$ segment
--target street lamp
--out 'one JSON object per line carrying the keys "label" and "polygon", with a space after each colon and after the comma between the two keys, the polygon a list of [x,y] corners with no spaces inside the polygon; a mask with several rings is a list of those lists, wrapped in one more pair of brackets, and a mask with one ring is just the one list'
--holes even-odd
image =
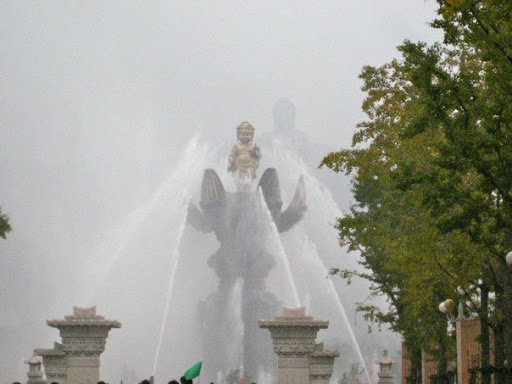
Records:
{"label": "street lamp", "polygon": [[512,251],[509,251],[506,256],[506,262],[509,267],[512,268]]}
{"label": "street lamp", "polygon": [[[464,289],[458,286],[457,291],[459,297],[457,309],[457,313],[455,315],[455,305],[453,299],[448,299],[443,302],[439,304],[439,309],[442,313],[446,314],[447,318],[450,322],[456,322],[462,320],[467,320],[471,319],[471,316],[465,316],[464,314],[462,297],[465,293]],[[476,308],[480,305],[478,298],[474,297],[471,301],[469,305]]]}

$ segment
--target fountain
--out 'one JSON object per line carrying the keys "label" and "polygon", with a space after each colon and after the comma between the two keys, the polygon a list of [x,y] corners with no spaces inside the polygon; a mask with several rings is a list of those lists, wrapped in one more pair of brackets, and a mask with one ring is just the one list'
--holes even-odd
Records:
{"label": "fountain", "polygon": [[[258,320],[265,317],[270,317],[279,311],[280,304],[276,297],[266,288],[265,279],[276,263],[266,244],[269,226],[265,212],[267,205],[278,231],[289,229],[300,220],[306,208],[303,184],[299,182],[295,196],[287,210],[281,212],[281,202],[277,174],[274,169],[266,169],[258,185],[264,200],[259,199],[258,192],[226,192],[216,173],[211,169],[205,171],[202,185],[201,202],[201,212],[192,204],[188,221],[196,228],[203,231],[213,230],[221,246],[208,262],[219,278],[218,289],[201,304],[200,317],[202,324],[204,358],[208,362],[206,372],[211,364],[212,372],[226,371],[234,367],[243,366],[248,380],[255,380],[261,366],[268,368],[272,366],[270,346],[260,334],[257,327]],[[241,285],[240,314],[243,326],[243,343],[238,361],[230,360],[233,346],[222,341],[233,337],[232,313],[229,309],[229,298],[239,280]],[[298,296],[294,292],[294,296],[298,301]],[[268,355],[269,359],[261,358]]]}
{"label": "fountain", "polygon": [[[283,305],[294,307],[305,305],[313,316],[330,320],[331,326],[322,336],[327,349],[340,349],[343,357],[335,362],[333,378],[340,377],[343,370],[353,362],[365,363],[344,309],[344,303],[357,301],[354,294],[339,296],[339,290],[327,274],[326,257],[339,252],[332,220],[342,214],[335,209],[335,204],[290,147],[282,142],[273,142],[273,146],[264,145],[257,160],[267,169],[259,178],[249,165],[246,176],[226,169],[226,148],[220,156],[197,138],[191,142],[177,169],[149,200],[129,215],[122,227],[127,229],[111,244],[117,253],[109,256],[110,271],[88,275],[95,278],[96,294],[91,296],[89,303],[108,307],[112,314],[123,320],[125,337],[112,336],[111,345],[104,354],[105,379],[115,381],[122,371],[140,379],[154,374],[156,381],[180,376],[185,369],[200,360],[204,361],[201,380],[207,382],[239,376],[243,371],[247,382],[272,383],[276,380],[275,359],[270,341],[264,331],[258,328],[258,319],[275,317]],[[306,189],[311,203],[306,213]],[[365,295],[364,290],[356,286],[357,293]],[[291,202],[283,210],[283,200]],[[190,201],[199,201],[198,207]]]}
{"label": "fountain", "polygon": [[[255,191],[250,190],[251,183],[255,176],[261,154],[258,147],[252,143],[253,128],[246,121],[238,127],[240,141],[235,145],[230,155],[228,169],[233,172],[238,188],[237,192],[227,192],[214,169],[207,169],[202,179],[200,209],[191,203],[188,220],[197,230],[206,233],[214,231],[220,247],[207,262],[219,278],[218,288],[200,306],[199,317],[201,321],[203,340],[203,356],[206,362],[205,377],[212,377],[218,371],[227,374],[236,367],[243,367],[247,381],[256,381],[259,372],[272,370],[272,348],[257,326],[259,319],[269,317],[278,312],[281,305],[273,293],[268,290],[265,280],[269,273],[276,266],[275,256],[267,244],[274,228],[279,232],[290,230],[303,216],[306,210],[305,193],[303,179],[299,180],[294,197],[287,209],[283,211],[278,175],[274,168],[267,169],[263,174]],[[241,345],[237,346],[225,342],[233,337],[233,326],[237,320],[241,321],[242,329]],[[233,290],[239,292],[240,318],[234,319],[230,303]],[[288,267],[289,280],[297,305],[299,300]],[[233,356],[233,351],[240,352]]]}

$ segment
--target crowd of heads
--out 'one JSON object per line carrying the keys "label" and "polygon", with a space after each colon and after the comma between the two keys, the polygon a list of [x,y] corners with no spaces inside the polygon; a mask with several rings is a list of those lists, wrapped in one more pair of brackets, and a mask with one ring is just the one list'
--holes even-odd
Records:
{"label": "crowd of heads", "polygon": [[[190,379],[186,379],[183,375],[180,379],[180,381],[174,380],[169,381],[168,384],[193,384],[193,381]],[[138,384],[152,384],[150,380],[146,379],[142,381]],[[100,381],[96,384],[109,384],[103,381]],[[22,384],[19,382],[14,382],[11,384]],[[60,383],[54,382],[50,383],[51,384],[58,384]]]}
{"label": "crowd of heads", "polygon": [[[172,380],[167,383],[169,384],[193,384],[193,381],[190,379],[187,380],[184,376],[182,376],[179,382],[176,380]],[[138,384],[151,384],[151,381],[146,379],[142,381]],[[109,384],[103,381],[100,381],[96,384]],[[11,384],[22,384],[19,382],[14,382]],[[54,382],[50,383],[51,384],[58,384],[60,383]],[[214,384],[212,381],[210,384]],[[255,383],[250,383],[253,384],[257,384]]]}
{"label": "crowd of heads", "polygon": [[[186,379],[183,375],[180,379],[180,381],[174,380],[169,381],[168,384],[193,384],[193,381],[190,379]],[[142,381],[138,384],[152,384],[152,382],[150,380],[146,379]],[[106,384],[104,383],[97,383],[100,384]]]}

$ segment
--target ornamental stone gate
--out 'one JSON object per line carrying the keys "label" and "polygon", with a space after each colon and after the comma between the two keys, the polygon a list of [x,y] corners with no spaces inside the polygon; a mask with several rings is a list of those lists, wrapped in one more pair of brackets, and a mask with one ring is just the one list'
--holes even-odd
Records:
{"label": "ornamental stone gate", "polygon": [[35,349],[35,355],[42,357],[47,381],[62,384],[96,384],[100,379],[100,355],[105,349],[106,341],[110,329],[122,327],[118,321],[106,319],[102,316],[96,314],[96,307],[84,308],[73,307],[73,314],[57,320],[48,320],[47,325],[59,329],[62,343],[55,343],[53,349]]}
{"label": "ornamental stone gate", "polygon": [[305,315],[305,308],[285,308],[282,314],[270,320],[259,320],[259,328],[266,328],[270,331],[274,347],[274,351],[278,356],[278,384],[328,384],[333,371],[334,359],[339,356],[339,351],[324,350],[323,343],[315,343],[316,337],[319,330],[328,328],[329,322],[315,319]]}

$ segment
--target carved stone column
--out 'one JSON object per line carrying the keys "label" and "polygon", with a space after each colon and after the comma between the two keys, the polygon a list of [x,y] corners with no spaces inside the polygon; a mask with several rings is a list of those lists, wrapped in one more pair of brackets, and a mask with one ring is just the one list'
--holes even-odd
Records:
{"label": "carved stone column", "polygon": [[310,356],[315,350],[315,341],[318,331],[328,327],[328,321],[321,321],[315,320],[310,316],[305,316],[305,308],[283,308],[283,314],[270,320],[260,320],[259,323],[260,328],[266,328],[270,331],[274,347],[274,351],[278,356],[278,384],[310,384]]}
{"label": "carved stone column", "polygon": [[375,361],[376,364],[379,364],[379,371],[378,375],[379,379],[378,384],[394,384],[394,378],[391,369],[394,362],[388,355],[388,351],[384,350],[382,358]]}
{"label": "carved stone column", "polygon": [[62,340],[62,349],[66,355],[67,375],[66,384],[94,384],[98,382],[100,378],[100,355],[104,350],[109,331],[113,328],[120,328],[121,324],[117,321],[107,320],[102,316],[96,315],[96,307],[84,309],[74,307],[73,315],[67,316],[62,320],[50,320],[46,323],[52,327],[59,329]]}
{"label": "carved stone column", "polygon": [[335,350],[324,350],[323,342],[315,345],[315,349],[310,355],[310,384],[329,384],[333,371],[334,359],[339,356],[339,351]]}
{"label": "carved stone column", "polygon": [[67,358],[61,344],[57,343],[54,343],[54,349],[36,349],[35,352],[38,355],[42,357],[43,361],[44,370],[46,377],[48,383],[56,382],[60,384],[67,384]]}
{"label": "carved stone column", "polygon": [[30,359],[25,362],[29,366],[29,370],[27,374],[28,378],[27,384],[45,384],[43,377],[42,362],[42,357],[35,353]]}

